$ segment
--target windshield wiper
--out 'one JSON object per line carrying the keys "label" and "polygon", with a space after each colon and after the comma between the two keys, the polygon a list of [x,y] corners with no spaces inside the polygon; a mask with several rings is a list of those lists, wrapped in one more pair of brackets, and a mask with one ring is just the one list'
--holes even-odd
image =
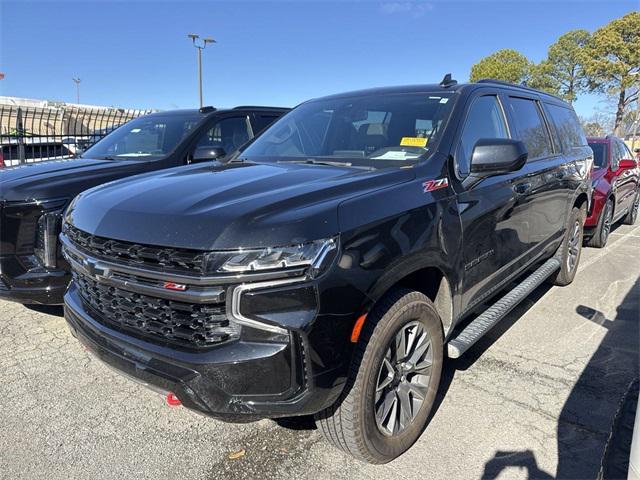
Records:
{"label": "windshield wiper", "polygon": [[246,157],[242,158],[230,158],[232,159],[225,161],[227,162],[220,162],[223,163],[231,164],[234,163],[247,163],[254,164],[256,163],[251,161],[247,158]]}
{"label": "windshield wiper", "polygon": [[[292,163],[301,164],[324,165],[333,166],[350,167],[355,167],[351,162],[346,162],[323,160],[318,160],[310,158],[303,160],[284,160],[276,162],[278,163]],[[362,168],[361,166],[356,166],[356,168]],[[368,168],[370,167],[363,167]]]}

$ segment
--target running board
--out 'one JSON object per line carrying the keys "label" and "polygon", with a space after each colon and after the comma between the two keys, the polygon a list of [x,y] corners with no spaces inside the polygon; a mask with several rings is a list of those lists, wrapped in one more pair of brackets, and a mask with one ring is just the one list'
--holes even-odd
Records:
{"label": "running board", "polygon": [[560,261],[556,258],[552,258],[547,261],[534,272],[518,285],[467,325],[456,337],[451,339],[448,343],[448,357],[453,358],[459,358],[474,344],[501,320],[518,304],[540,285],[560,267]]}

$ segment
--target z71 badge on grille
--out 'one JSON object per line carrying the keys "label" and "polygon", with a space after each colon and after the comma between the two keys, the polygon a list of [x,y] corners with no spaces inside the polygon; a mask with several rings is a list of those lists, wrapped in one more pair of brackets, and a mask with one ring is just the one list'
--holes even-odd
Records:
{"label": "z71 badge on grille", "polygon": [[179,284],[171,282],[164,282],[163,287],[164,289],[178,291],[183,291],[187,290],[187,286],[183,284]]}
{"label": "z71 badge on grille", "polygon": [[436,190],[448,187],[448,178],[444,177],[439,179],[425,181],[422,185],[424,189],[424,193],[430,192]]}

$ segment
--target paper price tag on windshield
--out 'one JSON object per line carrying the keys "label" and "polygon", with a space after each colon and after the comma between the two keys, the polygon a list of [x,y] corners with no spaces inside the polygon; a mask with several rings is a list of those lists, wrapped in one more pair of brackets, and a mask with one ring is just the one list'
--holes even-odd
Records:
{"label": "paper price tag on windshield", "polygon": [[400,146],[423,147],[425,147],[427,143],[427,138],[411,137],[402,137],[400,144]]}

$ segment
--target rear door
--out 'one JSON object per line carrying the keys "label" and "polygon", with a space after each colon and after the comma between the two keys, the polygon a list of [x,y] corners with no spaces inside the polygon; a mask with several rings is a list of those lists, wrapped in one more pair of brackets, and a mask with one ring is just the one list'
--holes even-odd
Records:
{"label": "rear door", "polygon": [[468,100],[465,115],[458,136],[454,153],[457,175],[461,180],[457,201],[464,236],[462,253],[464,270],[462,305],[463,314],[478,304],[512,276],[519,260],[526,256],[529,240],[528,210],[525,191],[528,180],[525,170],[478,179],[469,175],[472,150],[477,141],[484,138],[508,138],[512,136],[506,119],[504,105],[506,98],[500,95],[497,89],[481,89]]}
{"label": "rear door", "polygon": [[568,213],[567,206],[570,195],[568,188],[569,163],[558,146],[554,144],[551,127],[547,120],[541,102],[534,96],[518,95],[510,95],[508,111],[515,138],[522,141],[527,148],[526,180],[523,185],[521,193],[527,197],[527,214],[529,225],[529,249],[532,256],[536,256],[551,244],[555,243],[562,238]]}

